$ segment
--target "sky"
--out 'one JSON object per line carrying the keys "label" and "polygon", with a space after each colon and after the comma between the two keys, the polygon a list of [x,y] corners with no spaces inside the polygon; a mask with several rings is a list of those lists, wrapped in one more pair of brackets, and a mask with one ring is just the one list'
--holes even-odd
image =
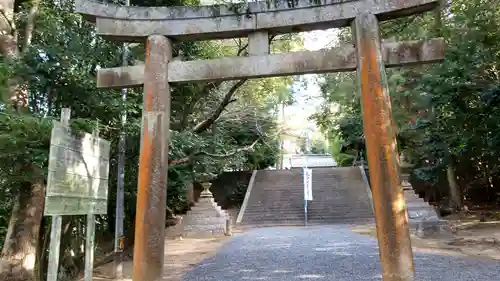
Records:
{"label": "sky", "polygon": [[[303,75],[303,77],[308,82],[306,88],[301,88],[296,91],[294,95],[297,101],[297,104],[288,108],[287,110],[296,113],[300,119],[314,112],[315,107],[321,103],[320,93],[320,89],[316,82],[317,75],[313,74]],[[327,47],[336,41],[336,37],[337,30],[333,29],[334,30],[320,30],[309,32],[305,32],[300,35],[304,38],[304,48],[307,50],[314,51],[322,49]]]}
{"label": "sky", "polygon": [[[298,88],[298,84],[293,87],[295,91],[294,95],[296,102],[294,105],[285,108],[285,123],[287,127],[291,128],[294,135],[298,135],[302,134],[307,130],[318,131],[315,122],[307,120],[310,115],[315,112],[316,108],[321,104],[322,100],[319,86],[316,82],[317,75],[313,74],[310,74],[301,76],[307,81],[305,88]],[[304,48],[307,50],[314,51],[326,48],[336,42],[337,36],[337,30],[333,29],[331,30],[320,30],[309,32],[305,32],[301,34],[304,40]],[[285,150],[293,151],[293,142],[291,139],[285,142]]]}

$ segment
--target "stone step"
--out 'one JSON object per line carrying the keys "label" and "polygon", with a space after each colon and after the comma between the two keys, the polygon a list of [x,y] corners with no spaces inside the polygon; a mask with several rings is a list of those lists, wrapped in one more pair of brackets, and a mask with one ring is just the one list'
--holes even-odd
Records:
{"label": "stone step", "polygon": [[275,209],[271,210],[267,209],[258,211],[253,210],[247,211],[245,211],[244,215],[247,216],[256,215],[264,213],[270,213],[289,214],[302,213],[304,212],[304,208],[292,208],[294,209],[288,208],[285,208],[281,209]]}
{"label": "stone step", "polygon": [[196,214],[192,215],[187,215],[183,217],[183,221],[201,221],[207,219],[215,219],[223,221],[225,221],[230,218],[229,217],[223,216],[210,215],[202,214]]}
{"label": "stone step", "polygon": [[304,216],[300,217],[281,217],[277,218],[269,217],[265,217],[247,218],[243,219],[242,223],[256,222],[267,221],[267,222],[272,221],[302,221],[304,220]]}
{"label": "stone step", "polygon": [[438,220],[439,216],[433,206],[429,205],[425,200],[415,193],[413,189],[406,189],[404,193],[406,201],[406,206],[408,214],[408,218],[413,221],[415,220],[419,221],[426,220]]}
{"label": "stone step", "polygon": [[405,192],[404,194],[405,198],[417,199],[421,199],[420,197],[412,192],[410,193]]}
{"label": "stone step", "polygon": [[192,205],[188,211],[192,211],[201,212],[206,210],[210,210],[218,212],[224,211],[220,206],[216,205],[209,206],[205,205],[205,206],[194,205],[193,207]]}
{"label": "stone step", "polygon": [[225,227],[226,225],[226,221],[221,221],[208,220],[204,221],[188,221],[184,222],[186,226],[208,226],[221,227]]}
{"label": "stone step", "polygon": [[[351,214],[353,217],[372,218],[375,216],[371,213],[363,213],[355,212],[349,213],[343,212],[339,213],[317,214],[312,214],[308,212],[308,216],[312,218],[336,218],[349,217]],[[270,213],[249,216],[245,216],[244,220],[250,219],[273,218],[279,219],[298,218],[302,218],[305,216],[303,212],[302,213],[292,214],[268,214]]]}
{"label": "stone step", "polygon": [[184,227],[184,231],[220,231],[224,232],[225,230],[225,226],[215,225],[190,225]]}
{"label": "stone step", "polygon": [[191,207],[190,210],[202,210],[209,209],[214,210],[219,209],[221,208],[217,205],[201,204],[196,204],[196,205]]}
{"label": "stone step", "polygon": [[295,212],[262,212],[258,214],[257,213],[244,215],[246,216],[245,217],[251,218],[252,217],[260,217],[264,216],[269,217],[290,217],[303,216],[304,212],[302,211],[297,211]]}
{"label": "stone step", "polygon": [[281,211],[278,210],[278,211],[263,210],[259,212],[254,211],[250,212],[249,213],[245,212],[245,215],[252,216],[257,216],[262,214],[283,215],[290,215],[301,214],[305,211],[302,209],[285,209]]}
{"label": "stone step", "polygon": [[229,217],[229,216],[226,211],[214,209],[215,208],[210,209],[206,208],[208,209],[197,209],[191,210],[186,213],[186,217],[188,215],[209,216],[222,217]]}
{"label": "stone step", "polygon": [[244,220],[243,219],[242,224],[247,225],[263,225],[261,224],[268,225],[303,225],[304,223],[304,219],[298,220],[288,220],[278,219],[276,220]]}
{"label": "stone step", "polygon": [[341,211],[342,212],[353,212],[351,211],[358,212],[372,212],[371,206],[367,205],[366,206],[360,205],[361,206],[357,206],[343,207],[345,208],[338,207],[326,206],[322,208],[317,207],[315,208],[307,208],[307,211],[311,213],[320,213],[337,212]]}
{"label": "stone step", "polygon": [[[308,212],[309,216],[319,222],[324,221],[340,221],[344,218],[350,220],[359,217],[364,221],[373,219],[371,206],[365,184],[359,168],[313,168],[313,201],[309,203]],[[263,224],[268,222],[277,224],[281,221],[287,224],[296,222],[303,223],[304,217],[304,203],[303,180],[302,169],[288,171],[258,171],[242,223],[248,223]]]}
{"label": "stone step", "polygon": [[417,210],[419,211],[408,211],[408,217],[411,218],[434,218],[438,218],[437,212],[433,211]]}
{"label": "stone step", "polygon": [[270,207],[275,207],[285,205],[295,205],[299,206],[304,204],[303,203],[304,201],[299,199],[289,200],[283,200],[278,198],[275,200],[259,200],[248,205],[249,206],[256,208],[269,206]]}
{"label": "stone step", "polygon": [[372,214],[359,214],[356,213],[352,214],[344,214],[338,215],[330,214],[322,216],[317,216],[310,214],[308,214],[308,218],[311,219],[322,219],[326,220],[349,219],[354,219],[358,218],[363,219],[374,219],[374,215]]}
{"label": "stone step", "polygon": [[218,210],[212,207],[213,208],[197,208],[195,209],[193,208],[186,213],[187,214],[201,214],[201,215],[205,214],[210,215],[220,215],[221,213],[222,212]]}
{"label": "stone step", "polygon": [[[286,204],[291,204],[304,203],[304,199],[303,196],[298,197],[294,198],[283,198],[275,197],[273,198],[270,194],[269,198],[263,199],[257,199],[253,202],[247,206],[253,206],[258,207],[264,204],[264,205],[275,204],[273,205]],[[313,195],[313,200],[309,201],[308,205],[331,204],[332,200],[342,204],[343,205],[349,205],[369,202],[369,200],[365,200],[354,198],[352,196],[337,198],[327,198],[315,197],[320,199],[314,199],[314,193]],[[414,200],[410,202],[415,202]],[[426,202],[421,202],[424,203]]]}
{"label": "stone step", "polygon": [[[322,225],[333,224],[362,224],[373,223],[376,221],[372,218],[364,218],[353,217],[349,218],[342,218],[320,219],[308,218],[308,225],[319,225],[324,224]],[[305,225],[305,218],[300,220],[243,220],[242,223],[244,225],[300,225]]]}
{"label": "stone step", "polygon": [[409,202],[411,203],[407,203],[406,206],[407,209],[423,209],[434,210],[436,209],[432,206],[424,202]]}
{"label": "stone step", "polygon": [[302,226],[304,225],[304,221],[303,220],[299,221],[254,221],[248,222],[242,225],[247,226],[255,227],[264,226]]}
{"label": "stone step", "polygon": [[343,215],[337,216],[333,216],[319,217],[308,215],[308,219],[311,220],[316,220],[333,221],[352,220],[356,219],[369,220],[374,220],[374,219],[373,215],[369,215],[349,214],[345,214]]}
{"label": "stone step", "polygon": [[249,213],[245,213],[245,216],[251,217],[264,216],[281,216],[285,217],[288,216],[292,216],[303,215],[303,210],[288,210],[290,211],[282,212],[275,212],[263,211],[258,213],[256,212]]}
{"label": "stone step", "polygon": [[245,219],[254,219],[259,218],[257,219],[266,218],[275,219],[273,218],[280,219],[290,219],[288,218],[294,219],[302,217],[304,217],[304,213],[299,213],[291,214],[293,213],[284,214],[274,213],[276,214],[264,213],[262,214],[249,216],[245,216]]}
{"label": "stone step", "polygon": [[329,217],[317,218],[308,216],[308,221],[313,221],[311,222],[318,221],[334,222],[349,221],[373,221],[376,219],[372,216],[361,217],[355,216],[333,217]]}
{"label": "stone step", "polygon": [[333,199],[330,201],[341,201],[336,203],[335,205],[330,204],[330,202],[326,201],[319,202],[317,201],[309,201],[308,203],[308,207],[311,208],[321,207],[321,208],[325,207],[338,208],[354,208],[358,206],[361,206],[370,205],[370,201],[354,200],[352,199],[347,202],[346,203],[347,199],[345,200],[337,200]]}
{"label": "stone step", "polygon": [[426,202],[421,198],[419,198],[419,197],[415,195],[411,195],[409,196],[405,195],[405,199],[407,202],[410,201],[417,201]]}
{"label": "stone step", "polygon": [[245,211],[244,215],[247,216],[256,215],[264,213],[279,214],[289,214],[302,213],[304,212],[304,208],[284,208],[280,209],[262,209],[259,211],[255,211],[253,210],[249,211]]}
{"label": "stone step", "polygon": [[246,211],[250,211],[255,210],[258,212],[263,209],[268,210],[274,210],[293,209],[303,209],[305,205],[301,202],[297,202],[295,203],[284,203],[280,205],[274,205],[270,206],[265,204],[263,204],[248,206],[247,207]]}
{"label": "stone step", "polygon": [[253,205],[258,206],[262,204],[273,204],[290,203],[294,203],[303,202],[303,195],[298,195],[294,198],[295,197],[281,197],[270,194],[265,198],[254,198],[253,202],[249,202],[249,204]]}
{"label": "stone step", "polygon": [[430,208],[434,208],[433,206],[422,200],[418,200],[413,201],[406,201],[406,206],[418,206],[422,207],[425,206]]}

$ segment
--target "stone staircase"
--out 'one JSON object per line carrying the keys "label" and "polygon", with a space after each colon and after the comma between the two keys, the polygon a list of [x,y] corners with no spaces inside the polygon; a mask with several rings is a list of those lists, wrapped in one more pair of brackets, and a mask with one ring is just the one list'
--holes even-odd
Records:
{"label": "stone staircase", "polygon": [[244,210],[244,214],[241,224],[254,226],[263,225],[301,225],[304,223],[303,184],[303,177],[301,169],[292,169],[290,170],[261,170],[257,171],[249,196],[248,203]]}
{"label": "stone staircase", "polygon": [[417,194],[416,194],[409,181],[409,174],[405,173],[401,173],[401,185],[403,186],[408,216],[409,222],[415,221],[426,220],[439,220],[439,216],[436,210],[427,202]]}
{"label": "stone staircase", "polygon": [[412,188],[406,189],[405,187],[404,193],[409,220],[435,220],[440,219],[435,209],[426,202],[416,194]]}
{"label": "stone staircase", "polygon": [[[358,167],[348,167],[344,168],[312,168],[312,181],[313,201],[309,202],[308,215],[308,224],[314,224],[362,223],[373,222],[373,215],[368,187],[363,178],[361,171]],[[247,205],[242,208],[243,214],[241,225],[255,226],[278,225],[304,225],[304,198],[302,169],[292,169],[290,170],[263,170],[257,172],[249,196]]]}
{"label": "stone staircase", "polygon": [[449,230],[447,221],[440,218],[435,208],[427,203],[424,199],[419,197],[414,191],[410,183],[409,183],[407,174],[402,174],[402,185],[404,189],[404,193],[408,216],[408,223],[411,231],[422,237],[435,234],[446,234]]}
{"label": "stone staircase", "polygon": [[344,167],[340,168],[315,168],[312,172],[312,179],[313,201],[309,202],[308,211],[308,223],[313,224],[333,224],[350,223],[354,224],[361,223],[370,223],[374,222],[374,216],[371,201],[371,195],[369,192],[369,187],[365,182],[359,167]]}

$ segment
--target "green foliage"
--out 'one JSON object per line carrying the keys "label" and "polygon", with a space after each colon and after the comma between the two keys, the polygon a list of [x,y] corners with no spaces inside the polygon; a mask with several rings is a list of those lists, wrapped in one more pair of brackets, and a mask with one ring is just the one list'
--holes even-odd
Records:
{"label": "green foliage", "polygon": [[343,167],[351,166],[353,162],[356,157],[356,152],[351,150],[347,151],[345,151],[349,153],[342,152],[345,144],[342,138],[338,135],[333,135],[329,136],[329,151],[332,156],[337,163],[338,166]]}
{"label": "green foliage", "polygon": [[[431,13],[382,23],[382,37],[404,40],[434,37],[439,33],[446,41],[445,60],[435,64],[388,70],[389,84],[393,107],[393,117],[397,124],[399,149],[404,153],[409,162],[416,165],[414,172],[415,177],[434,189],[443,189],[446,166],[453,166],[458,177],[458,183],[467,199],[474,195],[474,200],[494,201],[498,197],[500,180],[500,155],[497,151],[500,144],[500,131],[498,125],[500,121],[500,71],[500,11],[495,1],[477,0],[470,1],[459,0],[449,2],[442,13],[441,26],[436,26],[435,14]],[[324,75],[322,91],[327,102],[323,105],[323,109],[315,114],[314,118],[322,129],[332,138],[340,137],[346,149],[363,150],[361,108],[353,74]],[[479,196],[477,192],[473,195],[468,191],[480,189],[484,195]],[[343,32],[344,38],[350,38],[349,32]]]}
{"label": "green foliage", "polygon": [[[310,154],[325,154],[328,152],[328,148],[326,142],[324,141],[325,140],[312,138],[310,141]],[[299,139],[300,147],[300,151],[303,153],[307,153],[306,145],[306,141],[305,137]]]}
{"label": "green foliage", "polygon": [[[122,103],[121,92],[115,89],[105,90],[96,88],[96,70],[100,67],[115,67],[121,65],[121,45],[103,39],[95,35],[95,27],[73,12],[73,1],[42,1],[31,42],[16,60],[0,60],[0,89],[2,96],[0,107],[0,202],[0,243],[5,234],[13,197],[19,187],[41,178],[46,179],[52,120],[58,120],[62,108],[71,107],[71,126],[74,133],[91,132],[98,124],[99,135],[111,142],[108,216],[99,216],[100,226],[98,236],[108,236],[114,232],[114,221],[119,137],[122,129],[126,136],[125,181],[125,233],[131,234],[134,223],[142,116],[142,89],[128,89],[126,102]],[[241,170],[262,169],[273,165],[279,152],[279,142],[276,115],[279,103],[291,101],[287,88],[293,81],[293,77],[249,80],[236,91],[220,115],[213,116],[234,82],[216,83],[189,83],[172,85],[171,116],[171,128],[169,142],[169,160],[181,162],[169,165],[167,193],[167,205],[176,212],[186,208],[186,184],[207,179],[202,176],[208,175],[212,179],[226,170]],[[174,44],[174,55],[182,56],[184,60],[205,59],[236,54],[238,49],[246,43],[244,39],[227,41],[179,42]],[[9,100],[9,83],[13,77],[17,77],[28,96],[28,107],[24,113],[13,112]],[[302,43],[296,35],[286,35],[271,45],[274,51],[281,51],[295,48]],[[176,5],[197,5],[198,1],[173,1],[155,0],[131,4],[153,6]],[[129,64],[144,60],[144,45],[132,47]],[[22,6],[16,13],[16,25],[22,31],[26,24],[27,8]],[[192,128],[213,117],[213,123],[204,130],[196,133]],[[121,129],[121,112],[127,111],[127,124]],[[75,245],[63,244],[61,252],[68,248]],[[20,43],[24,35],[20,31]]]}
{"label": "green foliage", "polygon": [[338,73],[334,74],[323,75],[320,85],[325,102],[322,104],[321,110],[311,115],[311,119],[315,120],[318,126],[327,137],[332,150],[330,152],[339,166],[351,166],[353,159],[357,157],[358,151],[362,151],[364,146],[364,138],[362,122],[360,98],[356,86],[356,77],[354,73]]}

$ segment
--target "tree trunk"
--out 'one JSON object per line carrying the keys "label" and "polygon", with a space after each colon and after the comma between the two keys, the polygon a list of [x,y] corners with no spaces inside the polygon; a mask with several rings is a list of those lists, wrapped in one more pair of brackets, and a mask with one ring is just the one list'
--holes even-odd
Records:
{"label": "tree trunk", "polygon": [[[45,194],[45,185],[40,178],[27,183],[20,183],[19,196],[15,199],[8,230],[1,256],[0,267],[0,280],[12,281],[39,280],[35,266],[37,258],[37,253],[41,223],[43,215]],[[7,62],[12,62],[20,58],[22,52],[26,51],[31,43],[35,24],[35,20],[41,0],[32,0],[24,32],[23,50],[19,49],[19,34],[14,21],[14,14],[15,0],[0,0],[0,53]],[[12,76],[8,82],[9,88],[7,92],[11,106],[18,111],[28,112],[28,88],[24,81],[18,77]],[[25,170],[20,172],[34,171],[29,163]]]}
{"label": "tree trunk", "polygon": [[39,243],[39,251],[38,256],[39,254],[38,263],[38,275],[39,280],[46,280],[46,267],[48,259],[46,254],[48,249],[49,243],[49,238],[51,230],[48,228],[43,227],[45,224],[43,219],[42,218],[41,229],[40,228],[41,236],[41,240]]}
{"label": "tree trunk", "polygon": [[6,242],[2,251],[2,272],[0,272],[0,280],[19,281],[29,281],[38,279],[35,269],[35,265],[37,258],[37,252],[40,230],[41,221],[43,216],[45,186],[42,181],[27,184],[21,188],[19,196],[19,208],[14,208],[11,217],[11,222],[8,226],[12,228],[8,231],[9,236],[5,240]]}
{"label": "tree trunk", "polygon": [[449,185],[450,202],[450,206],[454,209],[461,210],[462,206],[461,194],[460,189],[456,180],[456,177],[455,172],[452,165],[448,165],[447,168],[447,178]]}
{"label": "tree trunk", "polygon": [[[17,219],[17,214],[19,214],[20,205],[19,198],[19,191],[15,193],[17,194],[13,194],[13,204],[11,212],[11,216],[9,222],[7,232],[5,238],[4,243],[1,254],[2,257],[7,254],[7,250],[10,249],[13,240],[13,235],[14,227],[18,218]],[[3,263],[4,262],[0,263],[0,272],[4,271],[3,270]]]}
{"label": "tree trunk", "polygon": [[187,199],[189,207],[193,206],[195,203],[194,192],[194,188],[193,183],[189,183],[187,186]]}

